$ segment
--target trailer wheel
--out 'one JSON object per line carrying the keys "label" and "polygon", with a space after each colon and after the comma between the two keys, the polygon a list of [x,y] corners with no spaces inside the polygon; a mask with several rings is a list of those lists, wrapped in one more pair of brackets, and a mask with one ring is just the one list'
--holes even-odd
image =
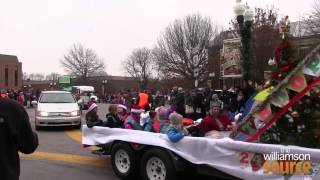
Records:
{"label": "trailer wheel", "polygon": [[137,153],[135,153],[129,145],[130,144],[124,143],[119,142],[114,145],[113,146],[111,152],[111,161],[113,170],[118,177],[122,179],[134,179],[136,176],[138,172],[138,157]]}
{"label": "trailer wheel", "polygon": [[172,180],[177,179],[177,174],[171,159],[169,155],[163,150],[154,148],[147,151],[143,156],[141,162],[141,174],[143,179],[146,180]]}

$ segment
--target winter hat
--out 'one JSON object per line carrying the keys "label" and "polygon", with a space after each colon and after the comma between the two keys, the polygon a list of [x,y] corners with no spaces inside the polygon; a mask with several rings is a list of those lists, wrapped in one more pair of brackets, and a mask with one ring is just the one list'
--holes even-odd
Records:
{"label": "winter hat", "polygon": [[92,95],[91,97],[90,95],[90,100],[94,102],[97,102],[97,96]]}
{"label": "winter hat", "polygon": [[122,109],[126,111],[127,111],[127,107],[121,104],[119,104],[117,105],[118,109],[118,113],[120,111],[121,112],[120,108],[121,109]]}
{"label": "winter hat", "polygon": [[182,124],[183,116],[177,113],[171,113],[169,116],[170,124],[171,126],[177,129],[181,129]]}
{"label": "winter hat", "polygon": [[212,99],[218,99],[219,98],[217,94],[213,94],[212,97]]}
{"label": "winter hat", "polygon": [[139,106],[135,105],[134,104],[131,108],[131,112],[134,113],[139,114],[145,112],[145,110],[140,108]]}
{"label": "winter hat", "polygon": [[172,127],[178,130],[185,135],[188,135],[189,134],[187,129],[184,128],[183,123],[183,116],[175,112],[174,112],[169,115],[170,127]]}
{"label": "winter hat", "polygon": [[89,112],[90,112],[96,108],[98,107],[98,105],[94,103],[93,103],[89,106],[88,111]]}
{"label": "winter hat", "polygon": [[164,106],[160,106],[162,107],[158,107],[156,110],[157,118],[160,122],[161,121],[167,120],[167,111],[165,107]]}
{"label": "winter hat", "polygon": [[118,108],[122,108],[126,110],[127,110],[127,107],[125,105],[119,104],[118,103]]}
{"label": "winter hat", "polygon": [[220,107],[221,109],[221,103],[220,103],[216,101],[211,104],[211,108],[214,107]]}

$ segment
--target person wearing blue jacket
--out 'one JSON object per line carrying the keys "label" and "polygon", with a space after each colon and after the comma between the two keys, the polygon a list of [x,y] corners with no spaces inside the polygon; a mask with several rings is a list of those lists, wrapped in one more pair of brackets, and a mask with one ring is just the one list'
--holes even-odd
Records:
{"label": "person wearing blue jacket", "polygon": [[174,142],[178,142],[179,141],[186,135],[188,135],[188,131],[183,127],[182,119],[183,121],[183,116],[179,114],[174,112],[175,113],[171,113],[169,117],[170,124],[169,127],[170,127],[168,131],[167,130],[167,135],[170,141]]}

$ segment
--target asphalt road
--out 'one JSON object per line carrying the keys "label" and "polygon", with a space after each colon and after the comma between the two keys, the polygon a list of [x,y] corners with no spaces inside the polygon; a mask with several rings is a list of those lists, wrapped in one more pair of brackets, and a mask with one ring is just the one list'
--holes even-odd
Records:
{"label": "asphalt road", "polygon": [[[90,148],[83,148],[81,145],[81,131],[73,128],[46,128],[37,132],[39,139],[39,146],[36,152],[30,155],[20,154],[21,164],[21,169],[20,180],[89,180],[109,180],[118,179],[113,173],[110,162],[109,157],[99,156],[92,154]],[[107,104],[99,104],[99,111],[100,117],[104,117],[107,111]],[[33,130],[34,128],[34,121],[35,109],[27,109],[28,112]],[[84,114],[81,120],[85,123]]]}
{"label": "asphalt road", "polygon": [[[112,170],[109,156],[100,156],[92,154],[91,152],[94,147],[90,148],[83,148],[81,145],[81,131],[73,128],[46,128],[37,132],[39,139],[39,146],[36,151],[30,155],[20,154],[21,164],[21,169],[20,180],[99,180],[109,180],[118,179]],[[211,178],[192,173],[181,174],[181,179],[213,179]],[[108,106],[107,104],[99,104],[99,108],[98,113],[100,118],[105,118]],[[29,115],[32,128],[35,129],[34,123],[35,109],[26,109]],[[82,123],[85,124],[85,119],[84,117],[85,113],[82,114]]]}

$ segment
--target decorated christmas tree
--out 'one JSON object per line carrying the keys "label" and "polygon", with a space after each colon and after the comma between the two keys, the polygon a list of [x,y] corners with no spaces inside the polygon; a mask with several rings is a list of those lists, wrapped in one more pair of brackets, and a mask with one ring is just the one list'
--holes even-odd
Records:
{"label": "decorated christmas tree", "polygon": [[[287,112],[274,122],[270,128],[260,137],[260,141],[267,143],[295,145],[313,148],[320,148],[320,91],[319,87],[314,87],[303,95],[296,103],[292,103]],[[299,61],[291,44],[289,34],[290,24],[287,16],[280,24],[280,29],[282,40],[275,50],[275,55],[274,62],[270,62],[269,64],[274,66],[273,76],[268,85],[274,87],[282,83],[287,83],[286,90],[282,88],[283,94],[278,96],[278,103],[274,99],[271,108],[273,112],[278,112],[282,110],[285,105],[289,103],[311,83],[319,76],[320,66],[320,56],[317,55],[313,57],[311,61],[305,65],[302,69],[297,68]],[[283,81],[286,76],[295,71],[293,76],[290,78],[289,82]]]}
{"label": "decorated christmas tree", "polygon": [[249,113],[244,116],[243,120],[229,137],[239,140],[250,142],[258,142],[276,144],[295,145],[312,148],[320,148],[320,67],[320,44],[315,47],[312,51],[303,58],[297,57],[289,37],[290,24],[287,16],[280,24],[280,30],[282,39],[275,51],[275,58],[268,64],[273,66],[273,71],[271,79],[266,82],[264,89],[256,94],[253,105]]}

